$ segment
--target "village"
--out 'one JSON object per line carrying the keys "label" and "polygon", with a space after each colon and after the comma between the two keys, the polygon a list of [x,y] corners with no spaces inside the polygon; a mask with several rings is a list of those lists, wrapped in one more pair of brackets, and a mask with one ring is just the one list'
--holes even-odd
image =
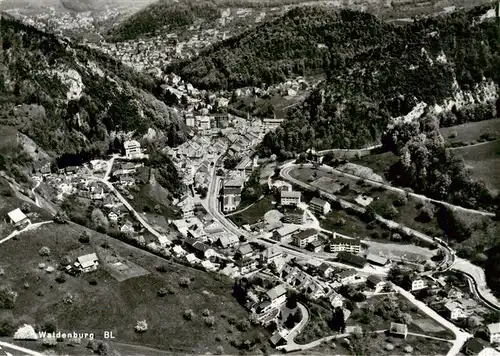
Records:
{"label": "village", "polygon": [[[380,294],[400,294],[420,300],[441,316],[467,330],[477,330],[490,312],[471,295],[467,283],[442,273],[436,278],[422,265],[392,259],[388,256],[370,253],[362,240],[321,228],[317,220],[332,210],[331,202],[316,196],[310,198],[285,180],[268,178],[266,183],[276,198],[274,210],[262,211],[262,219],[256,223],[229,227],[227,218],[220,218],[220,214],[235,214],[240,208],[241,196],[253,174],[261,169],[258,157],[251,159],[254,147],[266,132],[280,123],[278,119],[248,120],[228,115],[186,115],[186,125],[192,129],[190,140],[174,149],[167,147],[164,151],[173,161],[188,189],[185,195],[174,202],[178,210],[178,217],[167,221],[168,226],[161,227],[144,212],[135,211],[132,191],[135,186],[146,183],[141,176],[146,167],[148,154],[137,140],[131,139],[123,141],[123,153],[108,160],[94,160],[82,166],[69,166],[55,171],[49,167],[42,168],[37,176],[56,191],[59,201],[71,196],[88,201],[102,211],[110,225],[115,227],[118,233],[132,243],[163,257],[210,272],[220,273],[236,280],[242,292],[236,296],[248,311],[251,318],[275,331],[270,341],[274,347],[297,347],[293,340],[307,324],[306,312],[300,312],[302,318],[293,310],[306,309],[301,302],[291,310],[289,296],[299,294],[308,300],[328,302],[333,310],[342,309],[342,328],[361,327],[349,319],[356,305],[360,306]],[[90,253],[77,258],[65,267],[67,273],[78,278],[78,274],[94,272],[100,266],[98,253]],[[7,218],[18,230],[30,225],[29,217],[19,208],[8,214]],[[392,321],[388,333],[406,338],[410,326],[400,318]],[[482,339],[472,338],[464,346],[476,350],[473,355],[492,348]],[[491,324],[486,328],[492,345],[500,339],[500,324]],[[224,169],[223,157],[235,158],[236,163]],[[268,289],[256,284],[256,280],[268,280]],[[212,204],[215,200],[217,211],[214,215]]]}

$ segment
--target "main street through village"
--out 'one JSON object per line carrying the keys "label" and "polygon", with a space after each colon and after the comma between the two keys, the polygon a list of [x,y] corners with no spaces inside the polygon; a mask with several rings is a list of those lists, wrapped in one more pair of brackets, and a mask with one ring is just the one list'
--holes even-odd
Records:
{"label": "main street through village", "polygon": [[[239,236],[243,236],[250,241],[255,241],[265,246],[274,246],[290,256],[302,258],[313,258],[334,265],[345,266],[330,261],[320,254],[307,251],[298,251],[282,244],[269,242],[268,240],[255,236],[249,232],[237,226],[223,214],[220,209],[219,192],[221,188],[222,178],[216,175],[217,165],[216,161],[212,168],[212,178],[207,196],[202,202],[207,211],[226,229],[230,232]],[[464,344],[472,335],[462,331],[452,323],[445,319],[424,303],[418,300],[410,293],[399,287],[395,287],[397,292],[403,295],[423,312],[440,324],[451,330],[455,335],[455,339],[451,348],[448,353],[448,356],[454,356],[460,351]],[[315,190],[316,188],[306,183],[300,181],[290,176],[290,171],[300,166],[292,163],[288,163],[280,167],[280,177],[285,180],[309,190]],[[459,266],[465,262],[462,260],[455,260],[455,256],[454,251],[447,246],[441,246],[445,252],[444,269],[450,269],[456,262]],[[410,229],[415,236],[429,242],[435,242],[433,238],[422,233]],[[338,197],[321,190],[321,195],[329,199],[336,201],[341,201]],[[357,269],[365,276],[378,273],[383,275],[387,273],[379,271],[370,271],[369,273],[364,269]],[[491,302],[490,308],[496,306],[497,300],[486,293],[486,299]],[[485,295],[485,288],[476,288],[476,293],[483,298]],[[484,280],[477,280],[472,276],[476,285],[485,286]],[[342,172],[325,167],[320,167],[331,172],[346,175]],[[428,198],[414,194],[414,197],[429,200]],[[352,176],[351,178],[356,180],[361,179],[360,177]],[[342,201],[342,205],[349,205],[349,202]],[[473,211],[477,213],[489,215],[488,213]],[[373,182],[372,183],[386,186],[388,185]],[[397,191],[404,191],[396,187]],[[462,269],[457,268],[458,272]],[[292,342],[291,344],[298,346]]]}

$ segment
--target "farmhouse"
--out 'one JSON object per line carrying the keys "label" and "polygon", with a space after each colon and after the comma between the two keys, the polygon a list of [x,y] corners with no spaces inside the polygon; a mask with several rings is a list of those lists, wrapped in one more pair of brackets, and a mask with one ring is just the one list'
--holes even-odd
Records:
{"label": "farmhouse", "polygon": [[8,218],[8,221],[17,228],[22,228],[31,223],[30,222],[30,221],[26,215],[22,212],[20,208],[16,208],[16,209],[12,211],[7,214]]}
{"label": "farmhouse", "polygon": [[254,253],[253,249],[250,244],[244,244],[240,246],[236,252],[236,256],[237,255],[241,258],[250,258],[252,257]]}
{"label": "farmhouse", "polygon": [[466,316],[459,303],[455,301],[448,301],[444,306],[445,309],[448,317],[452,320],[456,320],[464,318]]}
{"label": "farmhouse", "polygon": [[366,264],[366,260],[362,257],[358,255],[354,255],[350,253],[344,252],[339,252],[337,256],[337,258],[340,262],[350,264],[355,266],[361,268]]}
{"label": "farmhouse", "polygon": [[262,252],[261,258],[263,262],[268,264],[271,263],[277,259],[279,259],[283,256],[283,252],[273,246],[271,246]]}
{"label": "farmhouse", "polygon": [[366,256],[367,263],[368,262],[375,265],[382,266],[383,266],[387,265],[388,261],[389,260],[385,257],[370,253]]}
{"label": "farmhouse", "polygon": [[97,270],[99,263],[98,257],[97,257],[96,253],[91,253],[93,254],[89,254],[78,257],[76,262],[74,264],[75,267],[81,271],[85,273],[91,272]]}
{"label": "farmhouse", "polygon": [[471,338],[465,343],[464,348],[464,353],[469,356],[475,355],[479,355],[483,350],[489,347],[488,343],[485,341],[479,338]]}

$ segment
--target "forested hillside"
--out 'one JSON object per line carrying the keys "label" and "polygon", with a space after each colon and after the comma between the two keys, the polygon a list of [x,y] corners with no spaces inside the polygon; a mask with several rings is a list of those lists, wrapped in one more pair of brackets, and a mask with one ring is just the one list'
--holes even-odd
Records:
{"label": "forested hillside", "polygon": [[0,24],[0,125],[12,126],[32,139],[43,149],[56,155],[86,151],[102,153],[107,149],[111,131],[133,132],[141,136],[150,127],[166,133],[165,142],[174,145],[182,141],[184,137],[182,125],[176,112],[154,97],[153,93],[157,84],[150,77],[141,75],[125,67],[99,52],[87,49],[21,24],[8,18],[2,18]]}
{"label": "forested hillside", "polygon": [[423,19],[407,26],[396,26],[383,22],[368,14],[346,10],[336,11],[323,8],[296,8],[274,22],[262,25],[255,30],[220,43],[193,60],[173,65],[168,68],[199,87],[230,89],[249,85],[274,84],[293,76],[326,73],[327,79],[324,87],[316,92],[301,106],[292,111],[282,129],[268,135],[259,154],[287,156],[291,152],[301,152],[314,144],[317,148],[358,147],[378,141],[390,118],[406,114],[420,101],[432,105],[453,97],[457,90],[470,90],[485,77],[499,83],[500,74],[496,69],[500,64],[500,39],[497,22],[489,20],[480,23],[479,18],[491,8],[483,5],[467,12],[461,11],[445,16]]}

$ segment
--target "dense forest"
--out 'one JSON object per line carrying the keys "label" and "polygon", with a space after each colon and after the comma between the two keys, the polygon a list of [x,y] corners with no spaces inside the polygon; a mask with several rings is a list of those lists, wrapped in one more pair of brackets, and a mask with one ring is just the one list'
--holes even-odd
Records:
{"label": "dense forest", "polygon": [[[123,131],[144,134],[149,127],[165,131],[167,143],[174,145],[184,140],[183,125],[174,110],[168,107],[154,96],[159,85],[151,77],[137,73],[100,52],[76,45],[70,42],[42,32],[3,16],[0,23],[0,124],[14,127],[31,138],[43,149],[56,155],[93,150],[105,152],[108,147],[111,131]],[[71,84],[76,94],[79,80],[81,76],[81,95],[68,95]]]}

